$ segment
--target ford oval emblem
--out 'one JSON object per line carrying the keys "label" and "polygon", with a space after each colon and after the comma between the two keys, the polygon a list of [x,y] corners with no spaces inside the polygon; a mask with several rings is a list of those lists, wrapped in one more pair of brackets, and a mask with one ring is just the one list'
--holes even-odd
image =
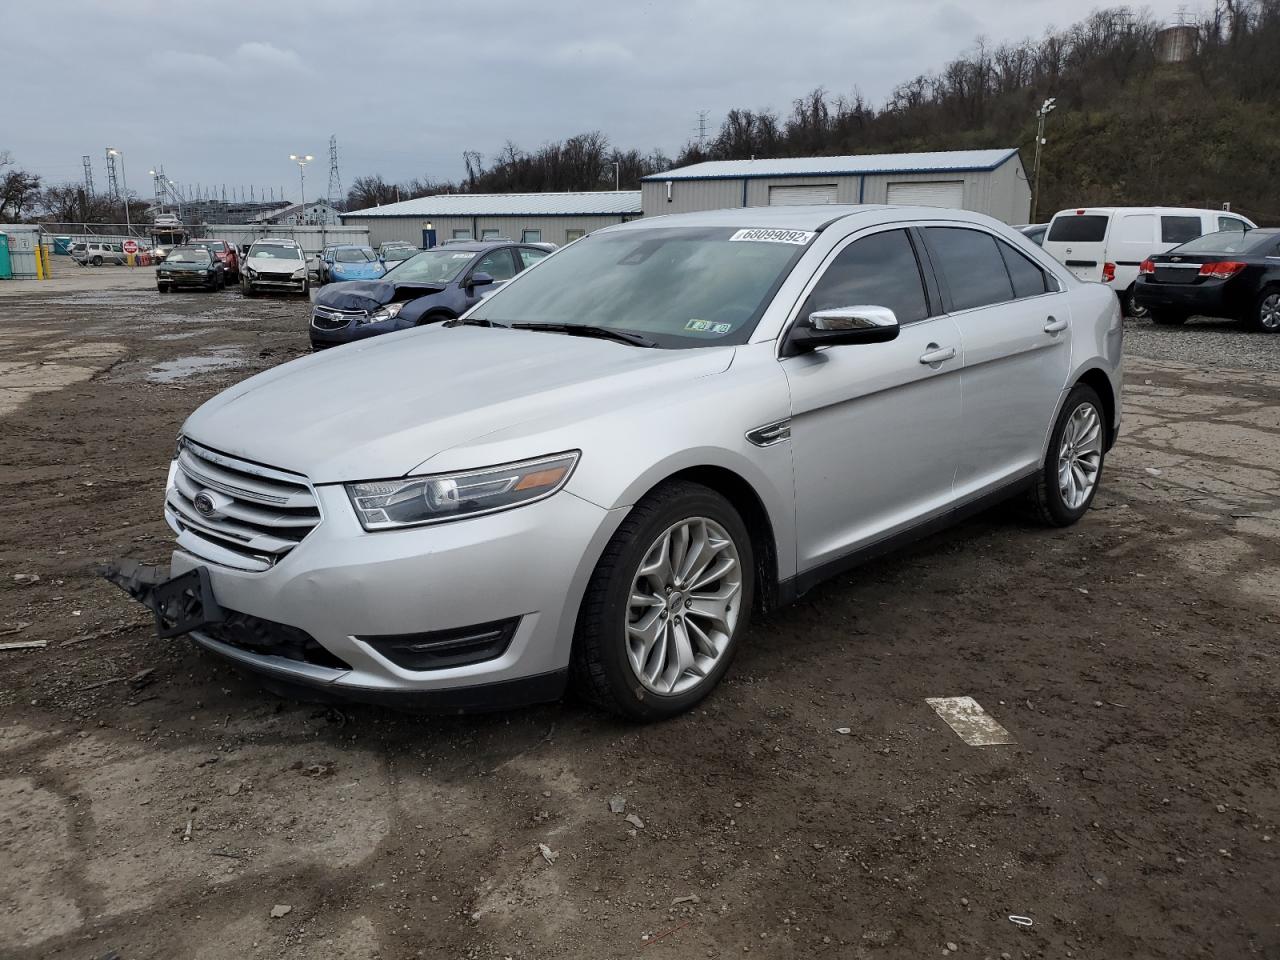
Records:
{"label": "ford oval emblem", "polygon": [[207,491],[202,491],[194,497],[192,502],[195,509],[201,516],[208,518],[212,517],[216,511],[216,504],[211,494]]}

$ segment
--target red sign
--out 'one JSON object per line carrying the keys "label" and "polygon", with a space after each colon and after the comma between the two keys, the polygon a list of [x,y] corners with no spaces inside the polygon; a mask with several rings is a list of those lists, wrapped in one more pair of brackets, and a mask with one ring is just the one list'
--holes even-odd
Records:
{"label": "red sign", "polygon": [[123,242],[123,251],[127,254],[136,254],[138,251],[138,243],[134,240],[130,239]]}

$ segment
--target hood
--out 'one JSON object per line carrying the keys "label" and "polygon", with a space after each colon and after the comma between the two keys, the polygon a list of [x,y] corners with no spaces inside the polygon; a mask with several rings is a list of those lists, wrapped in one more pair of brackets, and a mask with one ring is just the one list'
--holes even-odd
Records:
{"label": "hood", "polygon": [[371,310],[397,300],[407,300],[444,290],[444,285],[416,284],[396,284],[389,280],[356,280],[334,285],[326,285],[315,298],[315,304],[346,310]]}
{"label": "hood", "polygon": [[[735,351],[730,347],[671,350],[638,348],[616,342],[538,332],[435,325],[378,337],[293,361],[251,378],[204,403],[187,421],[182,432],[200,443],[235,456],[305,474],[317,484],[402,476],[442,452],[494,432],[528,424],[541,432],[597,416],[601,410],[652,401],[653,393],[726,370]],[[530,449],[530,456],[548,451]]]}

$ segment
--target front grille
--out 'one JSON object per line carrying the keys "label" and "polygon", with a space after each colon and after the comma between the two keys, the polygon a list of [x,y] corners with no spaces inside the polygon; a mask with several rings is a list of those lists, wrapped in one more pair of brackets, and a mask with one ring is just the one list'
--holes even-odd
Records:
{"label": "front grille", "polygon": [[322,519],[315,494],[304,476],[230,457],[184,439],[166,498],[166,505],[181,533],[187,533],[217,549],[206,551],[206,557],[220,563],[226,550],[243,559],[245,569],[266,570],[294,548]]}
{"label": "front grille", "polygon": [[291,272],[285,273],[259,271],[255,279],[265,282],[275,282],[279,283],[292,282],[301,282],[301,278],[294,278]]}
{"label": "front grille", "polygon": [[312,324],[316,329],[327,330],[334,330],[346,328],[351,322],[364,320],[367,316],[367,312],[363,310],[343,310],[322,306],[318,306],[313,309]]}

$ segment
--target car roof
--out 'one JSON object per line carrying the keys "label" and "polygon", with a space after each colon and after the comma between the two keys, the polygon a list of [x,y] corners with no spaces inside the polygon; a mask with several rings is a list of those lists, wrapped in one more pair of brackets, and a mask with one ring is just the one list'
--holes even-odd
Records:
{"label": "car roof", "polygon": [[290,238],[268,237],[260,237],[252,240],[251,243],[270,243],[296,246],[300,246],[296,241]]}
{"label": "car roof", "polygon": [[1161,214],[1168,215],[1213,214],[1230,216],[1240,219],[1248,219],[1241,215],[1232,211],[1207,208],[1198,208],[1171,206],[1099,206],[1097,207],[1081,207],[1067,208],[1056,212],[1051,219],[1066,215],[1098,215],[1103,214],[1110,215],[1121,213]]}
{"label": "car roof", "polygon": [[[477,241],[473,240],[460,243],[453,243],[447,244],[447,249],[454,252],[463,251],[483,252],[506,246],[520,246],[521,244],[509,240],[493,241]],[[431,249],[438,250],[445,249],[445,243]]]}
{"label": "car roof", "polygon": [[367,245],[349,244],[340,244],[325,248],[328,249],[337,250],[344,249],[370,250],[373,248]]}

